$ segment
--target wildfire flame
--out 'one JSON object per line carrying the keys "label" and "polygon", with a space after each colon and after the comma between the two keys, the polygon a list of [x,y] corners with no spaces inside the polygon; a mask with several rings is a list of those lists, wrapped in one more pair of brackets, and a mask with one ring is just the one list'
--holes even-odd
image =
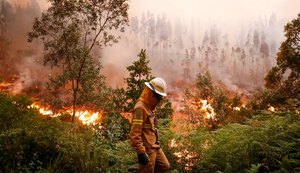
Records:
{"label": "wildfire flame", "polygon": [[233,110],[240,111],[241,108],[239,107],[233,107]]}
{"label": "wildfire flame", "polygon": [[268,110],[272,112],[277,112],[277,111],[273,106],[269,106]]}
{"label": "wildfire flame", "polygon": [[243,105],[240,106],[242,107],[235,106],[237,107],[233,107],[233,110],[237,111],[241,111],[241,108],[245,108],[246,107],[243,103]]}
{"label": "wildfire flame", "polygon": [[1,83],[0,81],[0,90],[6,90],[12,86],[12,83],[8,83],[4,82]]}
{"label": "wildfire flame", "polygon": [[194,101],[190,99],[185,100],[184,98],[182,101],[185,102],[195,110],[197,110],[202,113],[204,113],[205,118],[208,119],[212,119],[214,118],[216,114],[213,108],[207,100],[200,99],[202,100],[198,101]]}
{"label": "wildfire flame", "polygon": [[[187,149],[183,149],[183,150],[176,152],[172,153],[178,158],[177,162],[182,163],[185,161],[183,160],[188,160],[188,162],[185,162],[185,168],[186,170],[190,170],[190,169],[194,164],[194,163],[198,157],[196,153],[194,152],[188,151]],[[175,148],[180,146],[180,145],[174,138],[169,141],[169,148]]]}
{"label": "wildfire flame", "polygon": [[207,119],[214,118],[216,114],[214,110],[210,104],[209,104],[207,100],[202,100],[200,101],[202,104],[201,110],[206,112],[205,113]]}
{"label": "wildfire flame", "polygon": [[[93,124],[100,121],[101,115],[99,112],[94,112],[86,110],[75,111],[75,116],[84,124],[88,125]],[[40,104],[36,102],[33,103],[33,104],[28,107],[31,108],[37,108],[40,114],[52,117],[56,117],[60,116],[64,113],[67,113],[72,114],[72,109],[68,109],[60,113],[55,113],[50,109],[45,106],[43,106]],[[7,91],[11,90],[14,85],[14,83],[0,82],[0,90]],[[14,78],[16,78],[15,75]]]}
{"label": "wildfire flame", "polygon": [[[99,121],[101,116],[100,117],[99,112],[93,112],[85,110],[86,111],[77,111],[75,112],[75,116],[79,118],[79,121],[80,119],[82,123],[87,125],[94,124],[98,121]],[[62,115],[62,113],[72,113],[72,111],[73,110],[69,109],[63,112],[59,113],[55,113],[49,109],[38,104],[39,103],[34,103],[29,107],[38,109],[38,110],[42,115],[46,115],[52,117],[57,117]]]}

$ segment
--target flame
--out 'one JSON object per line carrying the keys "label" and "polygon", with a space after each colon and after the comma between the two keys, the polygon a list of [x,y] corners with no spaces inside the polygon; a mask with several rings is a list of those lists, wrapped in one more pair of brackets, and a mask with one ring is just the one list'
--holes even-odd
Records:
{"label": "flame", "polygon": [[[75,116],[79,118],[79,121],[80,119],[82,123],[87,125],[94,124],[99,121],[100,121],[101,116],[102,115],[98,113],[100,112],[95,112],[84,110],[86,111],[77,111],[75,112]],[[72,113],[72,111],[73,110],[69,109],[63,112],[59,113],[55,113],[51,110],[49,108],[45,107],[42,106],[37,103],[34,103],[30,106],[28,107],[33,108],[39,109],[38,110],[40,114],[52,117],[56,117],[60,116],[64,113]]]}
{"label": "flame", "polygon": [[182,100],[184,101],[194,109],[194,110],[198,110],[199,112],[204,113],[206,119],[214,119],[216,115],[216,114],[213,108],[208,101],[208,100],[201,99],[200,101],[195,101],[191,99],[186,99],[188,100]]}
{"label": "flame", "polygon": [[268,110],[272,112],[277,112],[277,111],[273,106],[269,106]]}
{"label": "flame", "polygon": [[174,148],[178,146],[178,144],[174,138],[170,140],[169,145],[170,148]]}
{"label": "flame", "polygon": [[10,88],[13,84],[12,83],[0,82],[0,90],[6,90]]}
{"label": "flame", "polygon": [[240,107],[237,106],[232,108],[234,109],[232,110],[239,111],[241,110],[241,108],[245,108],[246,106],[244,104]]}
{"label": "flame", "polygon": [[233,107],[233,110],[240,111],[241,108],[239,107]]}
{"label": "flame", "polygon": [[205,113],[207,119],[214,118],[216,114],[214,110],[210,104],[209,104],[207,100],[202,100],[200,101],[202,104],[201,110],[206,112]]}
{"label": "flame", "polygon": [[[198,157],[197,153],[190,151],[186,150],[188,149],[183,149],[183,150],[176,152],[172,153],[177,157],[177,162],[181,163],[185,163],[185,168],[186,170],[190,170],[192,166],[193,166],[195,162]],[[179,144],[174,138],[170,140],[168,145],[170,149],[171,148],[175,148],[183,145],[181,144]],[[189,162],[187,162],[183,160],[187,160]]]}
{"label": "flame", "polygon": [[86,125],[93,124],[99,119],[99,112],[97,112],[93,113],[88,111],[85,111],[81,112],[76,112],[75,115],[79,117],[79,118],[82,122],[84,124],[88,124]]}

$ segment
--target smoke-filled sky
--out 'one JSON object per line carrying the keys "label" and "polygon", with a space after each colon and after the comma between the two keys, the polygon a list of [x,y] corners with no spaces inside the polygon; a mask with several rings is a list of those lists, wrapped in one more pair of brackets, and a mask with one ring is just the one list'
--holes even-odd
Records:
{"label": "smoke-filled sky", "polygon": [[168,19],[174,22],[179,20],[183,22],[199,22],[203,25],[213,25],[215,24],[222,25],[223,29],[231,30],[235,33],[235,29],[244,26],[248,26],[250,23],[259,19],[264,20],[269,18],[272,14],[276,14],[278,20],[282,20],[286,21],[295,18],[300,11],[300,0],[149,0],[130,0],[130,6],[131,4],[130,13],[132,15],[139,16],[148,11],[155,14],[161,14],[167,16]]}
{"label": "smoke-filled sky", "polygon": [[[228,39],[234,42],[239,39],[241,32],[246,32],[250,27],[253,31],[258,27],[264,27],[264,24],[257,24],[260,22],[265,22],[267,23],[272,15],[276,15],[277,24],[272,28],[260,29],[267,35],[267,39],[276,41],[277,47],[284,40],[283,33],[284,24],[297,17],[297,14],[300,13],[300,0],[130,0],[130,17],[136,16],[141,20],[143,15],[152,14],[155,20],[159,16],[165,16],[166,20],[170,21],[173,26],[173,33],[174,31],[174,27],[178,21],[187,28],[186,32],[188,32],[192,22],[197,27],[195,33],[200,35],[207,31],[211,26],[216,27],[219,32],[223,34],[228,34]],[[126,72],[125,66],[128,66],[134,59],[140,49],[145,48],[143,44],[137,44],[139,46],[131,47],[121,41],[112,47],[104,50],[104,59],[107,64],[109,64],[109,69],[113,69],[111,64],[122,64],[122,67],[116,67],[122,70],[120,71]],[[166,72],[155,69],[155,65],[151,67],[155,73],[155,75],[166,74]],[[222,74],[223,72],[218,71],[214,74]],[[172,42],[175,40],[171,38],[170,41]],[[120,76],[120,72],[116,75]],[[167,78],[171,76],[163,76]],[[219,78],[223,78],[223,76],[219,76]],[[182,39],[187,40],[187,37]],[[185,34],[188,36],[189,32]],[[137,37],[140,38],[141,34]],[[179,67],[174,67],[178,69]]]}
{"label": "smoke-filled sky", "polygon": [[171,18],[178,19],[188,19],[193,18],[196,20],[211,20],[215,21],[246,23],[250,19],[256,19],[259,17],[263,17],[268,16],[273,13],[275,13],[282,17],[291,18],[295,17],[300,11],[300,0],[150,0],[131,0],[131,14],[140,14],[148,10],[155,13],[163,13]]}
{"label": "smoke-filled sky", "polygon": [[[170,17],[179,18],[183,19],[186,18],[204,19],[208,20],[225,21],[234,21],[239,22],[246,21],[249,19],[255,19],[258,17],[263,17],[272,13],[275,13],[282,17],[291,18],[295,17],[300,11],[300,0],[130,0],[130,11],[131,15],[137,15],[149,10],[150,11],[156,13],[163,13]],[[25,6],[31,0],[7,0],[10,2],[21,5]],[[40,5],[42,10],[47,9],[47,0],[36,0]]]}
{"label": "smoke-filled sky", "polygon": [[[180,73],[179,69],[183,69],[175,61],[185,57],[185,52],[190,50],[193,46],[201,46],[205,31],[209,33],[212,27],[217,31],[222,39],[226,34],[226,38],[230,42],[230,46],[236,48],[241,45],[240,43],[245,40],[247,33],[253,34],[255,30],[263,33],[267,43],[271,47],[271,42],[275,42],[275,50],[283,40],[283,28],[285,24],[295,18],[300,11],[300,0],[129,0],[130,9],[129,12],[129,18],[137,17],[140,23],[143,15],[151,14],[156,22],[165,16],[168,25],[168,21],[172,28],[172,34],[168,39],[173,47],[168,50],[164,49],[165,53],[160,53],[161,48],[153,47],[154,43],[160,47],[164,47],[162,41],[158,38],[150,40],[150,44],[145,44],[147,37],[143,37],[141,33],[134,35],[130,26],[125,34],[121,35],[122,39],[115,45],[103,49],[103,57],[104,73],[109,79],[108,81],[110,85],[115,86],[122,85],[124,77],[128,74],[126,67],[132,64],[133,60],[137,60],[137,55],[141,49],[147,48],[151,61],[159,56],[164,58],[166,54],[171,59],[175,54],[176,46],[172,43],[177,39],[176,32],[176,25],[180,23],[183,36],[183,42],[186,43],[180,52],[176,52],[181,57],[172,59],[173,69],[166,70],[165,65],[160,62],[150,64],[155,76],[161,76],[167,79],[168,82],[177,78]],[[235,83],[240,78],[229,75],[223,75],[231,68],[218,67],[217,64],[212,74],[216,76],[217,80],[222,80],[225,85],[232,89],[240,88]],[[8,2],[25,7],[32,0],[8,0]],[[49,5],[46,0],[36,0],[42,11],[46,10]],[[265,25],[264,22],[268,23],[272,16],[276,16],[275,25]],[[193,35],[195,38],[195,45],[187,45],[191,38],[189,35]],[[196,58],[203,60],[203,55],[199,50]],[[274,50],[270,52],[270,58],[276,53]],[[157,31],[164,27],[155,26]],[[189,33],[192,29],[190,28],[194,25],[193,34]],[[236,63],[228,61],[228,64]]]}

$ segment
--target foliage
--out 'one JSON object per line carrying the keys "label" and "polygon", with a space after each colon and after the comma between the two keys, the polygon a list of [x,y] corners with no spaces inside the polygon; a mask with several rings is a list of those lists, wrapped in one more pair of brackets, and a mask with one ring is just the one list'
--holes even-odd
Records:
{"label": "foliage", "polygon": [[143,90],[145,86],[145,84],[144,83],[152,79],[151,70],[152,70],[149,66],[149,62],[150,62],[146,54],[146,50],[142,49],[140,53],[138,55],[139,59],[138,60],[133,62],[134,63],[126,68],[129,72],[129,77],[125,78],[125,81],[127,85],[127,87],[125,91],[126,97],[127,103],[126,101],[125,111],[131,111],[133,108]]}
{"label": "foliage", "polygon": [[258,90],[253,94],[251,99],[247,106],[248,108],[254,112],[259,112],[262,110],[270,109],[272,107],[277,110],[274,111],[292,111],[296,112],[300,110],[300,101],[297,99],[291,98],[287,98],[279,92],[278,91],[266,90]]}
{"label": "foliage", "polygon": [[0,93],[0,107],[1,117],[0,122],[1,126],[0,135],[0,172],[121,172],[135,161],[133,158],[135,157],[127,140],[120,141],[118,137],[115,141],[108,140],[104,135],[94,132],[94,129],[81,124],[72,124],[61,121],[57,118],[46,117],[38,114],[37,110],[27,107],[32,103],[27,97],[21,96],[12,96],[5,93]]}
{"label": "foliage", "polygon": [[20,97],[10,95],[1,91],[0,92],[0,131],[5,131],[18,125],[21,120],[28,118],[28,116],[31,116],[32,112],[32,111],[23,108],[26,108],[32,104],[32,102],[28,97],[24,96],[18,96]]}
{"label": "foliage", "polygon": [[[129,72],[129,77],[124,79],[127,85],[127,87],[125,91],[125,105],[123,106],[125,111],[131,111],[139,98],[145,86],[144,82],[150,81],[153,77],[151,74],[151,70],[152,70],[149,66],[149,59],[148,59],[146,54],[146,50],[142,49],[140,53],[138,55],[139,59],[138,60],[133,62],[134,63],[126,68]],[[164,98],[159,104],[157,107],[157,112],[160,116],[160,118],[172,118],[171,116],[173,112],[173,110],[171,106],[171,102],[167,99]]]}
{"label": "foliage", "polygon": [[299,91],[300,80],[299,75],[300,77],[300,46],[299,42],[300,34],[300,14],[298,14],[298,17],[287,24],[284,29],[285,33],[286,40],[281,44],[276,60],[278,64],[270,70],[268,74],[265,78],[266,83],[265,86],[270,89],[272,89],[279,93],[286,99],[291,98],[300,100],[300,89]]}
{"label": "foliage", "polygon": [[[205,146],[202,147],[198,145],[200,149],[201,153],[197,152],[197,153],[201,154],[200,158],[201,158],[200,164],[196,166],[195,170],[202,172],[213,172],[217,171],[232,172],[238,172],[243,169],[247,167],[248,160],[247,154],[248,156],[247,146],[246,144],[250,143],[251,139],[246,136],[240,134],[249,133],[250,129],[248,126],[241,125],[237,124],[231,124],[224,128],[218,130],[215,134],[211,134],[211,139],[207,138],[201,143]],[[239,163],[235,162],[239,159]],[[203,168],[206,167],[206,170]],[[204,148],[207,147],[207,149]]]}
{"label": "foliage", "polygon": [[118,141],[128,139],[128,135],[130,130],[130,125],[128,120],[124,118],[121,114],[115,113],[110,113],[109,115],[103,118],[101,125],[101,129],[99,129],[99,133],[103,136],[108,140],[109,140],[109,143],[114,144]]}
{"label": "foliage", "polygon": [[[1,92],[0,97],[0,167],[0,172],[126,172],[127,168],[136,162],[136,155],[133,151],[126,136],[129,129],[128,121],[123,118],[118,114],[111,114],[103,120],[103,124],[90,127],[77,123],[73,124],[62,121],[58,118],[51,118],[40,115],[36,109],[28,107],[33,102],[25,96],[14,96]],[[213,131],[203,127],[184,133],[175,133],[170,127],[171,119],[159,119],[158,126],[160,134],[159,139],[166,154],[172,166],[173,171],[188,172],[300,172],[300,134],[300,117],[298,113],[285,112],[272,113],[268,111],[262,111],[242,124],[228,124]],[[177,146],[169,147],[173,139],[177,142]],[[290,105],[297,104],[292,99]],[[181,152],[181,158],[177,154]]]}
{"label": "foliage", "polygon": [[207,70],[205,73],[201,73],[197,74],[196,85],[197,91],[198,91],[197,95],[199,95],[199,97],[206,100],[210,100],[210,98],[213,94],[214,89],[214,85],[212,81],[210,73]]}
{"label": "foliage", "polygon": [[165,119],[169,119],[172,120],[172,116],[174,111],[172,107],[172,103],[167,99],[163,98],[160,102],[158,106],[157,107],[157,112],[159,116],[159,118]]}
{"label": "foliage", "polygon": [[264,109],[268,109],[270,106],[274,106],[277,107],[284,104],[285,100],[285,98],[280,94],[276,92],[273,92],[269,90],[257,90],[257,91],[253,93],[249,103],[248,105],[251,109],[255,111],[259,111]]}
{"label": "foliage", "polygon": [[177,148],[174,148],[170,147],[170,145],[171,141],[175,139],[175,140],[179,141],[178,140],[181,136],[180,134],[176,134],[170,127],[171,122],[170,119],[164,119],[160,118],[161,119],[158,119],[159,136],[159,140],[162,148],[171,166],[172,171],[173,170],[176,170],[182,172],[184,172],[185,171],[184,166],[184,164],[178,164],[178,158],[173,154],[178,151]]}
{"label": "foliage", "polygon": [[103,77],[99,72],[101,66],[95,58],[96,53],[94,47],[101,46],[117,42],[118,38],[114,34],[114,30],[124,31],[124,26],[128,24],[128,16],[127,11],[129,7],[126,0],[93,1],[93,0],[84,1],[68,0],[50,0],[51,6],[47,11],[43,13],[40,19],[36,19],[33,25],[33,31],[29,33],[29,42],[36,38],[40,38],[44,44],[45,53],[44,58],[44,63],[59,68],[59,74],[50,78],[49,87],[54,91],[54,105],[63,106],[69,106],[70,103],[73,107],[73,114],[72,121],[74,120],[76,105],[81,106],[87,103],[95,101],[96,96],[92,98],[96,91],[102,93],[103,84]]}
{"label": "foliage", "polygon": [[300,170],[299,143],[300,138],[299,133],[300,128],[299,125],[300,118],[298,114],[288,113],[281,113],[279,114],[261,114],[254,117],[245,124],[229,124],[218,130],[210,132],[199,129],[195,133],[191,134],[192,149],[200,156],[198,162],[194,165],[193,170],[195,172],[253,172],[257,170],[256,172],[296,172]]}
{"label": "foliage", "polygon": [[[204,73],[199,73],[195,82],[196,86],[195,89],[186,89],[184,97],[184,107],[183,112],[189,115],[189,119],[191,123],[197,126],[202,125],[210,125],[213,129],[221,125],[236,122],[240,122],[244,121],[248,116],[249,118],[250,112],[244,107],[242,107],[241,96],[236,94],[232,97],[230,94],[213,83],[210,73],[208,71]],[[207,117],[207,114],[214,115],[214,117],[212,118]],[[211,107],[209,109],[208,103]],[[240,110],[236,110],[237,107]]]}
{"label": "foliage", "polygon": [[123,107],[126,101],[125,89],[123,88],[117,88],[112,91],[113,92],[111,100],[112,106],[111,104],[111,109],[109,110],[114,110],[116,112],[120,113],[124,111],[124,108]]}

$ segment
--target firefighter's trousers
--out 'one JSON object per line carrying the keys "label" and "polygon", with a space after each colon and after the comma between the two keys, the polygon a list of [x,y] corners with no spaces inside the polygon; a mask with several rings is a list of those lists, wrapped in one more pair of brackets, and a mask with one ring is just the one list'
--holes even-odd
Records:
{"label": "firefighter's trousers", "polygon": [[140,165],[139,172],[142,173],[162,173],[170,169],[170,165],[168,160],[165,155],[162,149],[160,148],[161,149],[151,150],[151,152],[147,152],[148,155],[150,160],[147,165]]}

